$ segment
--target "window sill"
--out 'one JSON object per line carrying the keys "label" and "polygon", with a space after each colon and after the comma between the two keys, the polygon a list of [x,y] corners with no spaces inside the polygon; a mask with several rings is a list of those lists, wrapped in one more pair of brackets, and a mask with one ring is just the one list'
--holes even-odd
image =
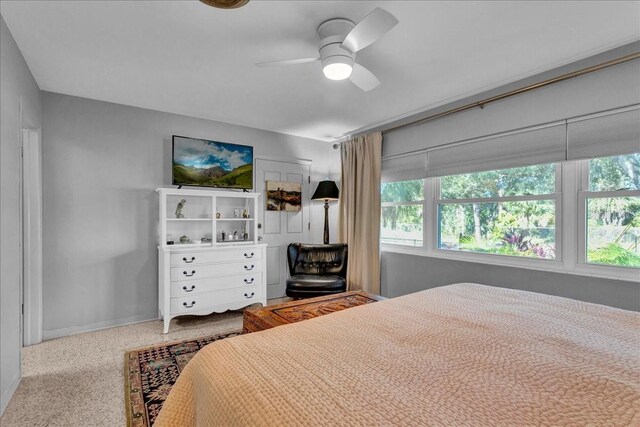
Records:
{"label": "window sill", "polygon": [[640,283],[640,271],[636,269],[582,264],[578,264],[573,268],[566,266],[559,260],[547,260],[519,258],[501,255],[452,252],[438,249],[429,251],[422,247],[405,247],[398,245],[382,244],[381,252],[386,252],[404,254],[457,261],[476,263],[516,268],[582,276],[614,280],[628,281]]}

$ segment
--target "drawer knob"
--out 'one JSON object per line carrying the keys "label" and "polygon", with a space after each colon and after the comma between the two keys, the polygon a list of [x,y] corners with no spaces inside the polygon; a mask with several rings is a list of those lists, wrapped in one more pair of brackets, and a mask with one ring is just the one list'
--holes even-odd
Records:
{"label": "drawer knob", "polygon": [[194,306],[196,302],[194,301],[192,301],[192,302],[189,306],[187,302],[183,302],[183,306],[187,308],[190,308]]}
{"label": "drawer knob", "polygon": [[245,270],[249,271],[254,269],[255,266],[254,265],[248,266],[246,265],[244,266]]}
{"label": "drawer knob", "polygon": [[251,280],[245,278],[244,281],[247,284],[252,284],[254,282],[254,278],[249,279]]}
{"label": "drawer knob", "polygon": [[183,261],[186,263],[193,263],[195,261],[195,257],[191,257],[191,259],[189,260],[185,257],[183,257]]}
{"label": "drawer knob", "polygon": [[252,251],[250,254],[244,253],[244,257],[247,258],[252,258],[254,257],[254,253]]}
{"label": "drawer knob", "polygon": [[244,296],[248,299],[252,298],[255,294],[254,292],[249,293],[251,294],[245,293],[244,292]]}
{"label": "drawer knob", "polygon": [[183,286],[183,290],[186,292],[192,292],[195,288],[197,286],[193,285],[192,285],[190,289],[187,288],[187,286]]}
{"label": "drawer knob", "polygon": [[194,270],[192,270],[190,275],[187,271],[183,271],[183,274],[188,277],[194,276],[193,275],[197,272]]}

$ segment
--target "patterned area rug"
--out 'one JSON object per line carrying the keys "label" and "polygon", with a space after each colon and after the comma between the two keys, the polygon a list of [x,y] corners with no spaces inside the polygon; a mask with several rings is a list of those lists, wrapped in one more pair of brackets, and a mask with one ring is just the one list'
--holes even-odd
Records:
{"label": "patterned area rug", "polygon": [[125,353],[125,401],[128,427],[151,427],[177,378],[186,365],[201,348],[214,341],[234,336],[241,335],[240,331],[232,333],[170,343],[130,351]]}

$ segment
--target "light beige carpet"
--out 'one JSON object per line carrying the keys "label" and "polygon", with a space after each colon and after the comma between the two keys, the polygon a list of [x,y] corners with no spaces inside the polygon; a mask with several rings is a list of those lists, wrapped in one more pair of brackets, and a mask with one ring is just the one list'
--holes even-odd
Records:
{"label": "light beige carpet", "polygon": [[167,342],[211,335],[228,333],[242,328],[242,311],[236,311],[202,317],[183,318],[172,321],[171,333],[162,335],[162,322],[153,321],[76,335],[49,341],[23,349],[23,379],[0,421],[1,427],[26,426],[30,427],[43,426],[126,426],[125,416],[123,358],[126,350]]}

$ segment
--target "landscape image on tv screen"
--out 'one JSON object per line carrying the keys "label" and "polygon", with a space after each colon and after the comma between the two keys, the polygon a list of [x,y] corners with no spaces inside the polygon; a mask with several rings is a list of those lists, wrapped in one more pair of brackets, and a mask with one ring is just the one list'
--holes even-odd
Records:
{"label": "landscape image on tv screen", "polygon": [[253,147],[214,141],[177,136],[173,136],[173,185],[200,186],[243,189],[251,189],[253,185]]}

